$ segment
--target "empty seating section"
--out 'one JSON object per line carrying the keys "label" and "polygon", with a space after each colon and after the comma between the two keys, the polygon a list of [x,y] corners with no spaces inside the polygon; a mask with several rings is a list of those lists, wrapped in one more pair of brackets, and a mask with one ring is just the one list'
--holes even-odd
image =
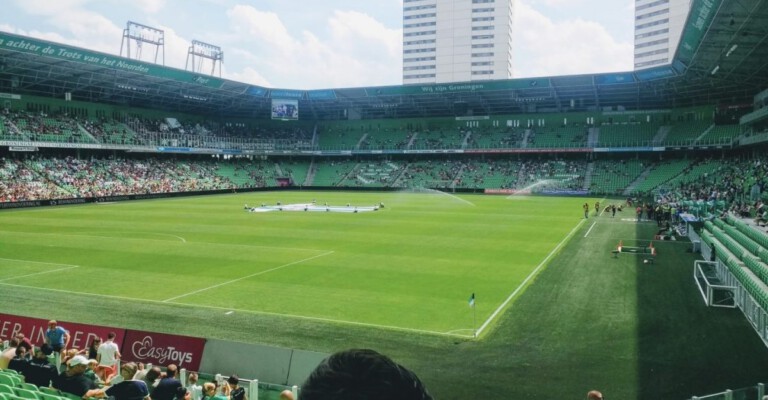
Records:
{"label": "empty seating section", "polygon": [[462,168],[462,163],[457,161],[445,160],[421,160],[409,163],[408,167],[403,175],[406,180],[400,181],[400,186],[423,188],[449,188],[454,186],[454,179]]}
{"label": "empty seating section", "polygon": [[319,130],[319,148],[325,150],[344,150],[355,149],[358,144],[365,133],[356,129],[353,125],[340,124],[338,125],[324,125]]}
{"label": "empty seating section", "polygon": [[595,193],[618,195],[622,193],[628,186],[638,178],[645,168],[643,161],[637,160],[599,160],[594,162],[594,166],[591,178],[590,190]]}
{"label": "empty seating section", "polygon": [[326,159],[317,161],[314,164],[313,180],[309,183],[314,186],[338,186],[347,175],[352,172],[357,163],[356,162],[342,159]]}
{"label": "empty seating section", "polygon": [[509,189],[517,187],[517,181],[522,164],[520,161],[500,160],[471,160],[466,163],[462,172],[456,183],[456,187],[467,188],[492,188]]}
{"label": "empty seating section", "polygon": [[461,129],[450,129],[448,130],[440,130],[436,131],[426,130],[416,132],[412,143],[409,149],[459,149],[463,147],[464,140],[468,135],[468,131]]}
{"label": "empty seating section", "polygon": [[520,148],[525,132],[523,128],[501,127],[485,128],[473,129],[467,141],[467,148],[476,149],[501,148]]}
{"label": "empty seating section", "polygon": [[399,130],[397,131],[386,131],[367,134],[361,142],[359,148],[366,150],[382,150],[405,149],[409,148],[410,141],[414,132],[403,130]]}
{"label": "empty seating section", "polygon": [[282,177],[290,177],[295,185],[304,185],[308,176],[308,172],[310,168],[310,160],[306,159],[292,160],[284,161],[280,163],[280,168],[282,172]]}
{"label": "empty seating section", "polygon": [[685,160],[674,160],[672,161],[663,161],[653,166],[652,167],[649,174],[640,182],[634,188],[636,192],[643,193],[649,192],[663,184],[680,175],[689,167],[691,161]]}
{"label": "empty seating section", "polygon": [[664,142],[664,144],[671,146],[689,146],[694,144],[699,137],[713,125],[713,123],[710,119],[709,121],[688,121],[676,123],[670,126],[670,129]]}
{"label": "empty seating section", "polygon": [[653,146],[652,140],[661,127],[661,123],[636,123],[626,122],[628,123],[610,124],[604,124],[599,127],[599,137],[598,146],[605,147],[622,147]]}
{"label": "empty seating section", "polygon": [[732,140],[736,139],[740,132],[740,125],[714,125],[707,134],[702,137],[698,143],[701,144],[730,144]]}
{"label": "empty seating section", "polygon": [[565,126],[555,126],[541,127],[533,129],[531,134],[528,135],[527,147],[532,148],[561,148],[586,147],[588,132],[588,127],[571,125]]}
{"label": "empty seating section", "polygon": [[704,223],[704,228],[701,236],[703,241],[712,247],[720,260],[721,259],[736,279],[764,310],[768,310],[768,254],[768,235],[754,228],[744,221],[729,214],[725,219],[718,218]]}
{"label": "empty seating section", "polygon": [[399,176],[404,167],[397,163],[386,161],[379,161],[377,162],[362,162],[357,164],[354,169],[343,178],[338,186],[351,187],[386,187],[391,186]]}

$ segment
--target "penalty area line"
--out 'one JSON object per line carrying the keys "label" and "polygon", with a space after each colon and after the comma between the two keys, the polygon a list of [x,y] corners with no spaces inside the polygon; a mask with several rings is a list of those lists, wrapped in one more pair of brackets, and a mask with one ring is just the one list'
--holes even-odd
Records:
{"label": "penalty area line", "polygon": [[193,309],[204,309],[242,313],[247,314],[268,316],[284,318],[290,318],[327,323],[332,323],[383,329],[405,332],[451,337],[466,338],[471,338],[474,336],[434,331],[377,324],[353,321],[316,317],[260,311],[208,305],[192,304],[128,297],[124,296],[108,295],[57,289],[39,287],[6,283],[0,282],[0,286],[3,286],[52,292],[70,295],[88,296],[97,298],[101,298],[124,301],[141,302],[149,304],[154,304],[166,306],[176,306]]}
{"label": "penalty area line", "polygon": [[541,262],[505,300],[488,318],[477,330],[476,334],[478,338],[481,334],[512,300],[540,270],[556,253],[574,234],[583,224],[587,219],[581,219],[580,221],[555,247]]}
{"label": "penalty area line", "polygon": [[[0,282],[8,281],[9,280],[20,279],[35,276],[46,274],[79,268],[80,266],[73,265],[68,267],[45,271],[29,274],[17,276],[13,276],[2,279],[0,279]],[[61,265],[67,265],[65,264],[58,264]]]}
{"label": "penalty area line", "polygon": [[314,259],[326,256],[334,253],[334,251],[329,251],[324,253],[289,263],[276,267],[238,278],[200,289],[184,294],[163,300],[163,302],[169,302],[205,291],[216,288],[233,283],[246,279],[264,274],[280,269],[290,266],[294,265]]}

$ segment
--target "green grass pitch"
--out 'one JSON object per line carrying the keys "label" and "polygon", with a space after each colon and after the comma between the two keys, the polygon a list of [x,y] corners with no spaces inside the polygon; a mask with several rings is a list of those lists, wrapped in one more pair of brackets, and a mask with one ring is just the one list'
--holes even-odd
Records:
{"label": "green grass pitch", "polygon": [[[602,388],[610,398],[682,398],[756,383],[762,379],[758,371],[768,360],[766,350],[739,311],[706,309],[695,290],[691,273],[693,259],[684,242],[656,244],[660,254],[655,264],[643,265],[641,257],[623,254],[614,259],[609,251],[621,240],[642,242],[655,234],[655,224],[633,223],[631,213],[583,217],[581,204],[601,199],[454,195],[430,193],[369,193],[284,191],[6,211],[0,213],[0,312],[261,343],[329,352],[346,347],[372,347],[415,369],[437,398],[580,398],[591,388]],[[247,213],[242,205],[309,203],[313,199],[321,204],[366,206],[384,202],[381,211],[354,214],[298,212]],[[468,307],[469,294],[476,293],[476,309]],[[480,327],[480,339],[471,338]]]}

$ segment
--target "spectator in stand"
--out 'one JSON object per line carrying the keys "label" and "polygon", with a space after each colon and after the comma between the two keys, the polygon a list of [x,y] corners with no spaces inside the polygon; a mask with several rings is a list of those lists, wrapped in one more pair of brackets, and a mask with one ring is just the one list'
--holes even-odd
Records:
{"label": "spectator in stand", "polygon": [[26,356],[27,355],[27,351],[25,347],[21,345],[18,345],[15,350],[15,357],[9,361],[8,365],[8,369],[15,370],[21,374],[25,374],[29,362]]}
{"label": "spectator in stand", "polygon": [[233,374],[227,379],[227,383],[229,391],[229,396],[230,400],[248,400],[247,395],[244,388],[239,385],[239,377]]}
{"label": "spectator in stand", "polygon": [[17,338],[10,339],[9,347],[0,354],[0,369],[7,369],[10,361],[15,357],[16,353],[16,349],[19,345],[19,342]]}
{"label": "spectator in stand", "polygon": [[600,392],[596,390],[592,390],[587,393],[587,400],[603,400],[604,398],[601,392]]}
{"label": "spectator in stand", "polygon": [[69,332],[65,329],[59,326],[56,320],[50,320],[48,323],[48,329],[45,333],[45,342],[52,348],[54,352],[58,352],[60,353],[67,349],[70,340],[70,336]]}
{"label": "spectator in stand", "polygon": [[406,400],[431,400],[432,397],[415,374],[406,368],[396,363],[388,357],[372,350],[362,349],[352,349],[333,354],[320,363],[303,384],[300,397],[301,400],[355,400],[359,399],[374,400],[387,400],[391,399]]}
{"label": "spectator in stand", "polygon": [[129,362],[122,365],[120,371],[120,376],[122,377],[122,381],[108,388],[105,392],[106,396],[114,398],[114,400],[149,400],[149,390],[145,382],[141,380],[134,380],[134,376],[136,375],[138,369],[136,363]]}
{"label": "spectator in stand", "polygon": [[147,385],[151,393],[158,384],[162,376],[162,372],[159,367],[155,366],[148,370],[144,369],[142,365],[139,370],[134,377],[134,379],[143,380]]}
{"label": "spectator in stand", "polygon": [[107,382],[117,373],[117,364],[121,357],[118,347],[114,340],[116,336],[115,332],[110,332],[107,337],[107,341],[101,344],[98,348],[97,354],[98,366],[95,372],[98,374],[102,381]]}
{"label": "spectator in stand", "polygon": [[182,387],[181,382],[175,377],[178,369],[175,364],[169,364],[166,369],[166,376],[160,380],[155,388],[151,393],[151,398],[154,400],[173,400],[176,394],[178,388]]}
{"label": "spectator in stand", "polygon": [[78,354],[82,355],[89,359],[98,359],[98,349],[102,342],[102,338],[96,337],[91,342],[87,348],[79,351]]}
{"label": "spectator in stand", "polygon": [[69,368],[54,379],[53,387],[62,391],[81,398],[94,397],[103,397],[103,391],[99,389],[95,382],[83,375],[88,367],[88,359],[81,355],[77,355],[68,362]]}
{"label": "spectator in stand", "polygon": [[207,382],[203,384],[203,400],[229,400],[227,395],[217,394],[217,388],[215,383],[211,382]]}
{"label": "spectator in stand", "polygon": [[25,381],[40,387],[49,387],[51,383],[57,376],[58,372],[55,366],[48,361],[48,356],[52,353],[52,349],[46,343],[43,346],[35,350],[33,359],[29,363],[25,372]]}
{"label": "spectator in stand", "polygon": [[293,392],[291,390],[285,389],[287,390],[284,390],[280,393],[279,400],[294,400]]}
{"label": "spectator in stand", "polygon": [[188,379],[188,384],[187,388],[191,395],[191,400],[202,400],[203,393],[202,392],[202,387],[198,383],[198,376],[197,372],[190,372]]}
{"label": "spectator in stand", "polygon": [[191,392],[186,388],[184,387],[179,387],[177,390],[174,400],[191,400],[192,396]]}
{"label": "spectator in stand", "polygon": [[26,338],[24,334],[19,332],[18,334],[17,332],[16,338],[19,342],[19,346],[24,346],[27,351],[27,358],[30,359],[32,358],[34,351],[34,347],[31,342],[28,338]]}

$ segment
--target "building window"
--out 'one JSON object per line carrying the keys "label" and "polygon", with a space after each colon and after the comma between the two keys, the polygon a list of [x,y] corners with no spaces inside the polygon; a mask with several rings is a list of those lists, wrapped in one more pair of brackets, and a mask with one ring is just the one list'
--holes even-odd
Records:
{"label": "building window", "polygon": [[478,4],[493,3],[496,1],[494,0],[472,0],[473,5],[474,4]]}
{"label": "building window", "polygon": [[481,53],[472,53],[471,56],[472,58],[487,57],[492,57],[494,56],[494,52],[485,52]]}
{"label": "building window", "polygon": [[665,64],[667,62],[666,58],[662,59],[659,59],[635,64],[635,68],[639,68],[661,64]]}
{"label": "building window", "polygon": [[436,16],[436,13],[427,13],[425,14],[407,15],[403,17],[405,19],[403,20],[417,19],[432,18]]}
{"label": "building window", "polygon": [[644,5],[638,6],[636,7],[636,11],[638,11],[649,8],[664,4],[669,4],[669,0],[657,0],[659,1],[652,2]]}
{"label": "building window", "polygon": [[649,32],[642,34],[635,35],[635,39],[639,39],[647,37],[655,36],[667,33],[669,33],[669,29],[667,28]]}
{"label": "building window", "polygon": [[406,28],[424,27],[429,26],[436,26],[436,22],[432,21],[434,22],[425,22],[409,24],[404,24],[403,27]]}
{"label": "building window", "polygon": [[640,48],[648,47],[660,44],[668,44],[670,40],[666,39],[659,39],[661,40],[657,40],[644,43],[635,45],[635,49]]}
{"label": "building window", "polygon": [[432,57],[420,57],[404,58],[402,61],[407,63],[414,62],[431,61],[435,61],[436,57],[434,56],[430,56]]}
{"label": "building window", "polygon": [[493,73],[493,71],[489,71],[486,70],[482,71],[473,71],[472,70],[471,75],[492,75]]}
{"label": "building window", "polygon": [[403,53],[405,54],[422,53],[435,52],[435,48],[426,48],[422,49],[414,49],[404,50]]}
{"label": "building window", "polygon": [[413,75],[404,75],[403,78],[406,79],[418,79],[429,78],[433,78],[437,75],[433,74],[415,74]]}
{"label": "building window", "polygon": [[427,35],[431,35],[436,34],[436,31],[434,30],[430,30],[432,31],[424,31],[412,32],[404,33],[404,37],[421,36]]}
{"label": "building window", "polygon": [[403,8],[403,11],[408,12],[406,11],[411,11],[429,9],[435,9],[437,5],[433,4],[432,4],[427,5],[413,6]]}
{"label": "building window", "polygon": [[489,21],[493,21],[496,19],[493,17],[475,17],[477,18],[472,18],[472,22]]}
{"label": "building window", "polygon": [[664,54],[669,52],[669,49],[664,48],[666,49],[660,49],[658,50],[635,54],[635,57],[638,58],[650,56],[660,54]]}
{"label": "building window", "polygon": [[436,40],[434,39],[425,39],[423,40],[418,40],[405,42],[402,44],[407,45],[412,45],[427,44],[431,44],[436,42]]}
{"label": "building window", "polygon": [[472,9],[473,14],[474,13],[489,12],[493,12],[496,10],[493,8],[476,8]]}
{"label": "building window", "polygon": [[495,62],[491,61],[485,61],[483,62],[472,62],[471,65],[474,66],[493,66]]}
{"label": "building window", "polygon": [[476,27],[472,27],[472,31],[479,31],[490,30],[494,30],[494,26],[474,26]]}
{"label": "building window", "polygon": [[669,10],[667,7],[666,9],[660,10],[653,12],[641,15],[636,16],[635,18],[636,20],[640,20],[645,19],[664,14],[669,14]]}
{"label": "building window", "polygon": [[475,48],[493,48],[494,46],[494,44],[493,43],[490,43],[486,44],[474,44],[470,47]]}
{"label": "building window", "polygon": [[436,69],[436,65],[426,65],[424,66],[417,66],[403,67],[403,71],[407,71],[424,70],[432,70]]}
{"label": "building window", "polygon": [[493,33],[488,35],[473,35],[472,37],[473,41],[475,39],[479,40],[486,39],[493,39],[494,37]]}
{"label": "building window", "polygon": [[641,29],[653,26],[655,26],[669,23],[669,19],[663,19],[661,20],[655,21],[644,24],[636,25],[636,29]]}

